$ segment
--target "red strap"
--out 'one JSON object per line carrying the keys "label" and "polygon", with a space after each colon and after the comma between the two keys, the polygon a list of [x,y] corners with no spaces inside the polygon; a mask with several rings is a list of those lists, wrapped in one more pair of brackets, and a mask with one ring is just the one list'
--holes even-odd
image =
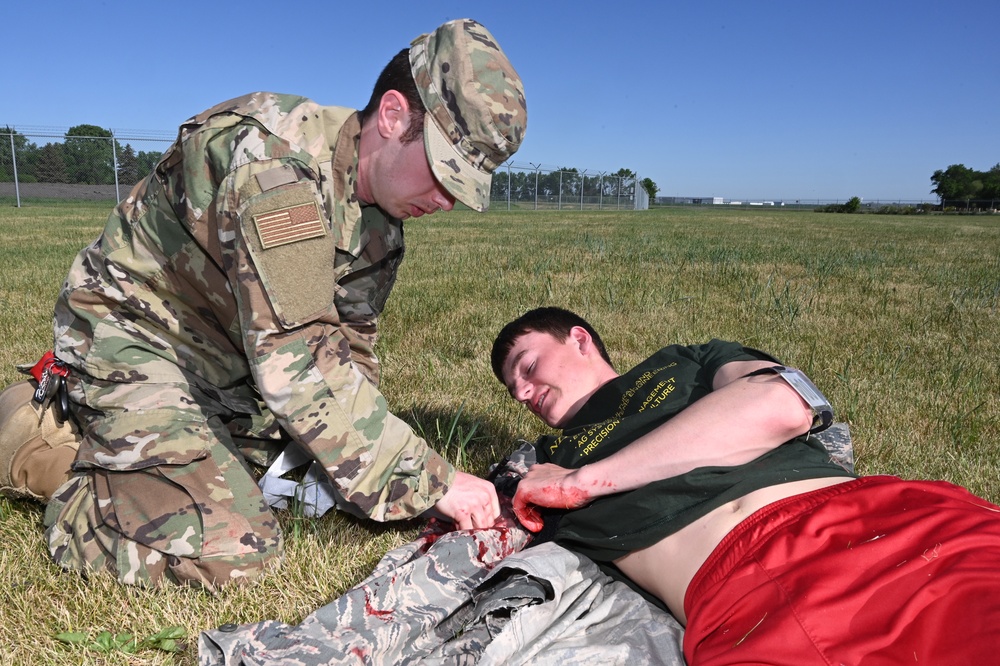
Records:
{"label": "red strap", "polygon": [[69,368],[62,362],[55,358],[53,351],[47,351],[38,362],[34,365],[30,371],[31,375],[40,383],[46,370],[53,374],[65,377],[69,375]]}

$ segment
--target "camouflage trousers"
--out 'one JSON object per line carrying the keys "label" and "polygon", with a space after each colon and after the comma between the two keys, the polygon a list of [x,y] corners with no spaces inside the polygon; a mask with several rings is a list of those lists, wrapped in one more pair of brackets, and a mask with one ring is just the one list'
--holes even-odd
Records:
{"label": "camouflage trousers", "polygon": [[226,583],[250,580],[281,557],[283,542],[278,523],[258,487],[248,460],[263,465],[282,445],[277,426],[260,417],[240,415],[205,392],[189,385],[135,384],[75,380],[70,383],[70,397],[83,435],[72,478],[58,489],[49,502],[45,518],[50,553],[55,562],[69,571],[110,571],[125,584],[156,585],[167,582],[200,585],[212,590]]}

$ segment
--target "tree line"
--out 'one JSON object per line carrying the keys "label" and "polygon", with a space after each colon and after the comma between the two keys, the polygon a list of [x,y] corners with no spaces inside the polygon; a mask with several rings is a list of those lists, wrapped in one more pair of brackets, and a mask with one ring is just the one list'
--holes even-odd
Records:
{"label": "tree line", "polygon": [[984,172],[969,168],[962,164],[949,165],[945,170],[936,170],[930,178],[934,186],[931,192],[936,194],[941,198],[942,203],[963,201],[967,202],[979,200],[1000,200],[1000,162]]}
{"label": "tree line", "polygon": [[16,158],[17,180],[23,183],[39,182],[51,183],[115,184],[115,157],[117,157],[118,183],[133,184],[151,171],[163,153],[155,151],[137,151],[128,143],[122,145],[110,131],[97,126],[84,124],[71,127],[63,136],[63,142],[50,142],[40,146],[9,127],[0,128],[0,182],[14,181],[14,158]]}
{"label": "tree line", "polygon": [[659,189],[655,182],[649,178],[638,179],[637,174],[629,168],[623,168],[611,173],[592,173],[582,172],[574,167],[561,167],[552,171],[531,170],[523,168],[506,169],[502,167],[494,173],[490,199],[524,201],[540,198],[551,199],[562,196],[569,203],[575,197],[593,199],[625,197],[631,199],[637,186],[642,187],[653,202]]}

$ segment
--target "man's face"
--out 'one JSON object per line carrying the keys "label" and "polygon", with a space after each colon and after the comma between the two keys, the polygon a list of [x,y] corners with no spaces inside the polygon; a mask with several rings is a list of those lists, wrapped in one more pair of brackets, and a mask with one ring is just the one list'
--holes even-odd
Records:
{"label": "man's face", "polygon": [[548,333],[530,332],[520,337],[511,350],[503,367],[504,382],[513,398],[522,403],[545,423],[556,428],[561,427],[575,414],[602,382],[596,375],[592,364],[588,362],[579,345],[572,335],[561,342]]}
{"label": "man's face", "polygon": [[449,211],[453,208],[455,200],[432,174],[421,139],[402,144],[398,137],[393,137],[381,148],[378,163],[378,170],[370,184],[372,199],[389,215],[397,219],[415,218],[441,210]]}

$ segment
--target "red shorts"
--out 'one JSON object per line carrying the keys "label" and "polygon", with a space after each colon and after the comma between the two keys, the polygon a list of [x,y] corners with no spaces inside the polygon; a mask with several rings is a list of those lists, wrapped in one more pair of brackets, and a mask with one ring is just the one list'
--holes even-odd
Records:
{"label": "red shorts", "polygon": [[1000,663],[1000,508],[947,482],[915,482],[875,475],[778,501],[753,514],[724,538],[692,580],[684,600],[688,622],[684,640],[684,656],[691,666],[731,664],[931,665]]}

